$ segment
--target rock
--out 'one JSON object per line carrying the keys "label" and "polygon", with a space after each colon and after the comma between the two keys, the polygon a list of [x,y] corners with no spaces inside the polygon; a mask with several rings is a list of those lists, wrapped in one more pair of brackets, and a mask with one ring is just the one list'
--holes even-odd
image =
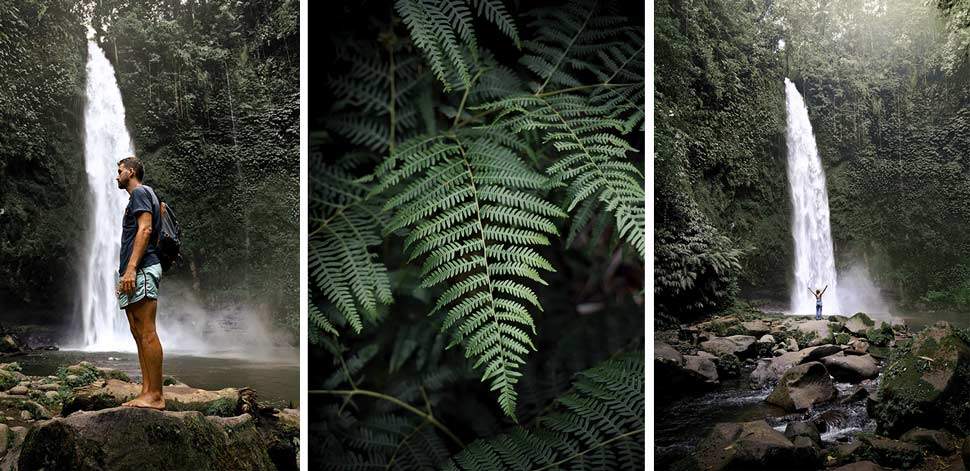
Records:
{"label": "rock", "polygon": [[298,453],[299,429],[299,412],[295,409],[284,409],[280,411],[275,411],[273,415],[269,417],[262,416],[257,422],[258,429],[271,459],[275,465],[277,471],[299,470],[297,462]]}
{"label": "rock", "polygon": [[786,353],[788,351],[787,350],[779,348],[772,351],[772,356],[774,357],[778,357]]}
{"label": "rock", "polygon": [[788,351],[795,352],[799,351],[799,347],[797,341],[793,338],[789,337],[787,340],[787,347]]}
{"label": "rock", "polygon": [[963,463],[965,468],[970,469],[970,437],[968,437],[963,440],[961,447],[961,455]]}
{"label": "rock", "polygon": [[26,396],[17,396],[2,394],[0,397],[0,409],[7,411],[14,410],[17,415],[20,416],[20,411],[29,411],[33,418],[49,419],[52,415],[47,408],[40,404],[30,399]]}
{"label": "rock", "polygon": [[898,351],[893,360],[885,369],[876,397],[869,400],[868,413],[877,422],[877,432],[891,436],[896,436],[917,426],[934,429],[944,427],[970,436],[970,403],[966,400],[970,395],[970,348],[949,324],[941,321],[917,334],[909,347]]}
{"label": "rock", "polygon": [[798,421],[788,423],[785,430],[784,435],[791,440],[793,440],[797,437],[808,437],[816,446],[821,447],[822,443],[819,431],[813,422],[809,421]]}
{"label": "rock", "polygon": [[902,435],[900,439],[905,442],[911,443],[916,445],[938,455],[948,455],[956,450],[957,446],[957,442],[953,436],[944,431],[932,430],[919,427],[915,427]]}
{"label": "rock", "polygon": [[800,462],[820,463],[820,447],[808,437],[804,436],[797,436],[792,440],[795,450],[796,459]]}
{"label": "rock", "polygon": [[57,391],[60,389],[60,385],[57,383],[45,383],[37,385],[35,389],[37,389],[41,391]]}
{"label": "rock", "polygon": [[26,395],[29,393],[29,389],[25,386],[21,385],[19,385],[12,388],[7,391],[7,394],[16,395]]}
{"label": "rock", "polygon": [[865,400],[869,395],[868,391],[864,386],[858,385],[853,388],[840,402],[843,404],[847,404]]}
{"label": "rock", "polygon": [[885,469],[875,463],[868,461],[861,461],[849,464],[834,469],[833,471],[886,471]]}
{"label": "rock", "polygon": [[6,453],[8,449],[11,444],[11,433],[7,425],[0,423],[0,456],[2,456]]}
{"label": "rock", "polygon": [[821,360],[831,374],[837,381],[844,382],[857,383],[866,379],[872,379],[878,376],[879,371],[878,364],[872,356],[867,354],[862,356],[852,355],[847,356],[840,353],[822,358]]}
{"label": "rock", "polygon": [[7,334],[0,337],[0,352],[7,353],[17,353],[23,351],[23,347],[18,337],[13,334]]}
{"label": "rock", "polygon": [[865,314],[860,311],[847,320],[843,327],[845,330],[855,335],[864,336],[868,331],[876,326],[876,322],[874,321]]}
{"label": "rock", "polygon": [[733,354],[741,358],[752,356],[756,353],[756,338],[752,336],[740,335],[736,335],[728,337],[717,337],[701,343],[700,348],[713,354],[720,356],[726,354]]}
{"label": "rock", "polygon": [[758,337],[762,336],[770,332],[770,327],[764,321],[760,320],[752,320],[754,321],[742,322],[740,326],[744,329],[747,334],[751,336]]}
{"label": "rock", "polygon": [[922,461],[923,457],[922,451],[918,446],[908,443],[879,436],[864,434],[859,434],[858,438],[861,445],[855,454],[871,459],[880,465],[895,468],[909,469]]}
{"label": "rock", "polygon": [[4,391],[9,389],[18,385],[19,381],[16,372],[9,371],[4,369],[0,369],[0,391]]}
{"label": "rock", "polygon": [[811,339],[808,344],[810,346],[814,346],[824,344],[829,338],[831,334],[828,321],[823,319],[824,320],[810,320],[800,322],[797,326],[797,330],[802,333],[811,337]]}
{"label": "rock", "polygon": [[25,410],[22,410],[20,416],[21,420],[26,421],[28,421],[33,420],[33,416],[29,411]]}
{"label": "rock", "polygon": [[120,370],[109,368],[97,368],[101,378],[108,379],[115,379],[127,382],[131,382],[132,380],[128,374]]}
{"label": "rock", "polygon": [[742,365],[738,357],[732,354],[727,354],[716,358],[714,361],[717,367],[718,373],[720,377],[731,378],[740,376]]}
{"label": "rock", "polygon": [[818,362],[810,362],[792,368],[785,372],[766,401],[782,408],[789,412],[809,409],[816,404],[827,402],[835,397],[836,391],[828,372],[823,364]]}
{"label": "rock", "polygon": [[20,451],[18,463],[20,469],[76,470],[80,471],[148,469],[187,470],[275,470],[274,466],[263,445],[251,415],[232,417],[206,417],[197,411],[177,412],[119,407],[92,412],[78,412],[67,417],[54,419],[40,424],[29,432]]}
{"label": "rock", "polygon": [[[163,386],[163,392],[167,411],[200,411],[206,415],[230,417],[237,414],[239,399],[239,390],[232,388],[228,388],[216,391],[210,391],[183,386]],[[141,385],[114,379],[99,380],[85,387],[75,389],[74,394],[63,404],[62,415],[67,415],[73,412],[82,410],[89,411],[115,407],[137,396],[141,389]]]}
{"label": "rock", "polygon": [[684,368],[696,376],[702,381],[711,385],[718,385],[718,373],[714,362],[710,359],[694,355],[692,356],[684,356]]}
{"label": "rock", "polygon": [[710,332],[720,336],[736,334],[740,334],[744,332],[737,318],[730,316],[726,316],[728,317],[716,318],[696,325],[695,328],[702,332]]}
{"label": "rock", "polygon": [[667,343],[656,341],[654,343],[654,349],[655,361],[661,361],[678,364],[678,365],[683,363],[683,355]]}
{"label": "rock", "polygon": [[760,361],[758,365],[751,375],[751,383],[757,387],[762,387],[776,381],[790,368],[799,364],[815,361],[830,355],[835,354],[841,351],[840,347],[833,345],[820,345],[822,346],[811,347],[795,352],[790,352],[774,358]]}
{"label": "rock", "polygon": [[849,347],[843,353],[847,354],[863,355],[867,353],[869,349],[869,344],[867,341],[860,339],[855,339],[850,341],[848,345]]}
{"label": "rock", "polygon": [[773,468],[790,469],[815,469],[811,464],[797,459],[799,454],[794,444],[781,433],[769,426],[764,420],[744,423],[717,423],[710,434],[699,443],[693,454],[686,459],[686,468],[707,470],[711,471],[729,469],[769,469]]}
{"label": "rock", "polygon": [[758,341],[759,343],[768,344],[773,346],[775,343],[775,339],[772,335],[768,334],[764,334]]}
{"label": "rock", "polygon": [[49,390],[44,392],[44,396],[47,400],[51,401],[55,401],[59,399],[61,394],[57,391],[53,391]]}

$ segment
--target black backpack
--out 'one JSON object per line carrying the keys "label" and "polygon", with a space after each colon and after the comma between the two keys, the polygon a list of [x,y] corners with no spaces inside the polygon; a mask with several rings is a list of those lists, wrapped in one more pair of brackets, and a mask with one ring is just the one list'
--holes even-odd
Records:
{"label": "black backpack", "polygon": [[152,191],[153,198],[158,204],[160,212],[159,223],[157,230],[156,247],[158,250],[157,254],[161,263],[163,272],[167,272],[175,265],[181,263],[182,259],[180,251],[182,236],[182,230],[176,219],[174,212],[169,205],[158,200],[157,195]]}
{"label": "black backpack", "polygon": [[173,210],[165,202],[160,202],[160,219],[158,237],[156,245],[163,272],[169,271],[172,266],[180,263],[182,259],[180,251],[182,236],[182,230],[178,223]]}

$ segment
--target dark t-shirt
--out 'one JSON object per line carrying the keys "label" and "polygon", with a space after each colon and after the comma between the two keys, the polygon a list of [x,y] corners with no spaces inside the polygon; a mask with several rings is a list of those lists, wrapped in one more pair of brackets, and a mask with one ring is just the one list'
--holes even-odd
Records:
{"label": "dark t-shirt", "polygon": [[121,252],[119,270],[119,275],[123,275],[132,254],[135,236],[138,228],[137,215],[143,212],[152,212],[152,233],[150,237],[144,254],[140,260],[137,268],[141,268],[155,264],[160,263],[157,255],[156,236],[160,221],[160,208],[158,200],[151,188],[146,185],[140,185],[131,192],[129,201],[123,219],[123,228],[121,240]]}

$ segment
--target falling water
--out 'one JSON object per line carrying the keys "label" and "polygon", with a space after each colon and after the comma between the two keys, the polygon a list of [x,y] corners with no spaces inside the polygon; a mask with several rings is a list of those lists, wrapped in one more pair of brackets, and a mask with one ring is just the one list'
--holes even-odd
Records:
{"label": "falling water", "polygon": [[792,203],[792,229],[795,251],[795,282],[791,295],[791,312],[799,314],[814,314],[815,297],[808,289],[820,289],[829,285],[823,298],[824,314],[842,313],[839,300],[829,213],[825,176],[818,153],[807,109],[803,99],[793,83],[786,78],[788,173]]}
{"label": "falling water", "polygon": [[88,41],[88,53],[85,115],[85,163],[89,192],[89,226],[82,282],[80,312],[83,334],[82,348],[91,351],[133,351],[135,346],[127,325],[127,319],[119,307],[115,292],[120,252],[120,244],[123,213],[128,200],[126,192],[118,188],[115,179],[118,160],[133,154],[132,143],[125,124],[125,111],[112,66],[99,46],[93,41]]}

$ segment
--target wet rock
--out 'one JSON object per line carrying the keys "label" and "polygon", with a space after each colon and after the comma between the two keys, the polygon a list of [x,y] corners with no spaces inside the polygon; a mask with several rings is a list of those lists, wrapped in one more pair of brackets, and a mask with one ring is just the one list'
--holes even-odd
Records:
{"label": "wet rock", "polygon": [[870,355],[845,355],[840,353],[822,358],[822,362],[837,381],[844,382],[857,383],[866,379],[872,379],[878,376],[879,370],[878,365],[874,358]]}
{"label": "wet rock", "polygon": [[840,402],[843,404],[848,404],[864,400],[868,398],[869,394],[868,390],[862,386],[855,386]]}
{"label": "wet rock", "polygon": [[819,431],[813,422],[809,421],[797,421],[788,423],[785,430],[784,435],[793,441],[797,437],[806,437],[812,441],[817,446],[821,447],[822,443]]}
{"label": "wet rock", "polygon": [[919,447],[910,443],[874,435],[861,434],[856,437],[861,445],[855,454],[862,458],[869,459],[883,466],[898,468],[909,469],[923,460],[923,454]]}
{"label": "wet rock", "polygon": [[765,401],[783,408],[788,412],[810,409],[815,405],[829,401],[835,397],[836,391],[830,376],[824,365],[818,362],[810,362],[788,369]]}
{"label": "wet rock", "polygon": [[699,443],[694,453],[682,463],[683,468],[708,470],[741,469],[759,470],[764,469],[814,469],[811,464],[799,459],[798,451],[793,443],[781,433],[770,427],[764,420],[744,423],[722,423],[716,424],[710,434]]}
{"label": "wet rock", "polygon": [[751,383],[757,387],[762,387],[776,381],[790,368],[799,364],[815,361],[830,355],[835,354],[841,351],[841,347],[834,345],[820,345],[822,346],[811,347],[795,352],[790,352],[768,360],[761,360],[756,368],[751,375]]}
{"label": "wet rock", "polygon": [[[211,391],[182,386],[164,386],[163,391],[167,411],[199,411],[210,416],[237,416],[240,398],[238,390],[233,388]],[[141,389],[141,385],[113,379],[99,380],[87,386],[75,390],[73,395],[64,403],[62,412],[65,416],[76,411],[90,411],[116,407],[138,395]]]}
{"label": "wet rock", "polygon": [[916,427],[903,434],[900,439],[905,442],[911,443],[916,445],[938,455],[948,455],[956,450],[957,446],[957,442],[954,437],[945,431],[925,429],[926,428]]}
{"label": "wet rock", "polygon": [[755,321],[742,322],[741,327],[745,330],[746,334],[752,336],[756,337],[760,337],[770,332],[770,328],[767,323],[761,320],[753,320]]}
{"label": "wet rock", "polygon": [[684,356],[684,363],[683,367],[693,375],[697,377],[703,382],[712,385],[718,384],[718,375],[717,368],[712,360],[704,357],[694,355]]}
{"label": "wet rock", "polygon": [[753,356],[757,353],[756,338],[752,336],[740,335],[725,337],[718,337],[705,341],[700,344],[701,349],[719,356],[726,354],[733,354],[741,358]]}
{"label": "wet rock", "polygon": [[19,469],[38,469],[91,471],[100,470],[162,469],[171,470],[274,470],[274,466],[263,445],[253,419],[249,414],[236,417],[206,417],[197,411],[183,412],[157,411],[145,409],[120,407],[93,412],[79,412],[65,418],[58,418],[43,423],[31,430],[23,442],[18,461]]}
{"label": "wet rock", "polygon": [[877,423],[877,432],[891,436],[896,436],[916,426],[920,426],[933,429],[945,427],[970,436],[970,403],[966,400],[970,395],[970,348],[950,325],[941,321],[917,334],[908,348],[900,349],[893,360],[885,369],[876,397],[870,400],[867,407],[869,414]]}

